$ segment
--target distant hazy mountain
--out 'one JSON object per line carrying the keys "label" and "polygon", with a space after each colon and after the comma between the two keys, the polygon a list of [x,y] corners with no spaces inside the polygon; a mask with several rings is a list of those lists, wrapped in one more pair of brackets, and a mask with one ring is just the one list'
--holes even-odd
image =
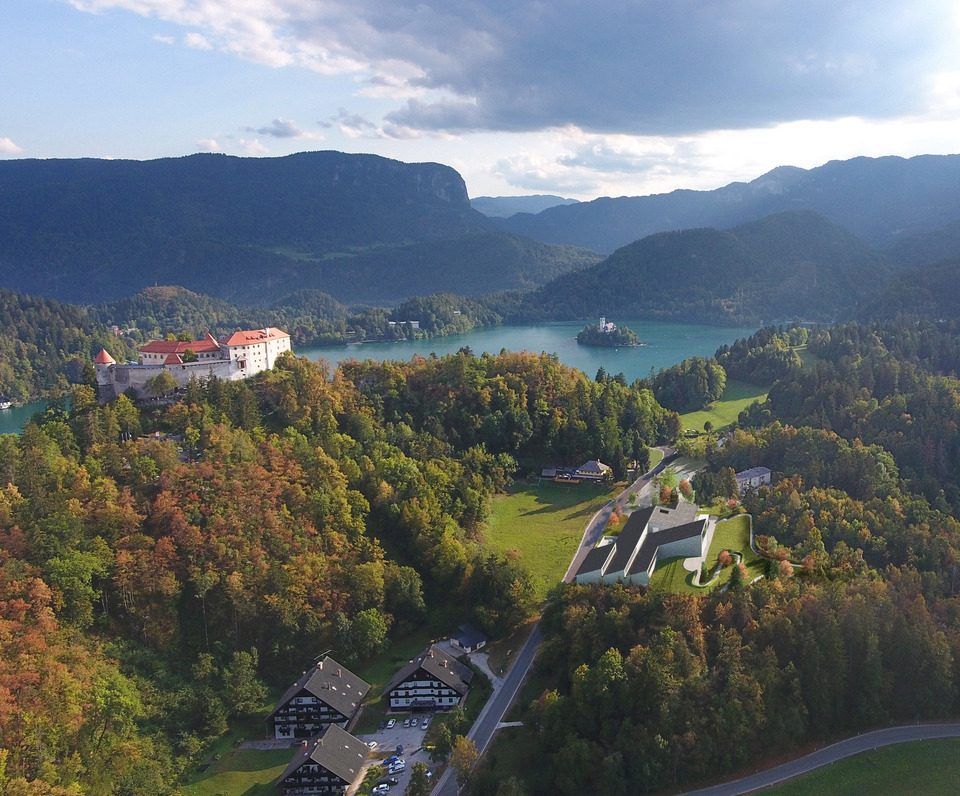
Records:
{"label": "distant hazy mountain", "polygon": [[671,193],[639,197],[603,198],[568,206],[556,206],[534,215],[519,215],[497,222],[505,229],[543,241],[579,246],[610,253],[619,247],[656,232],[707,227],[727,228],[786,210],[807,209],[818,213],[874,246],[882,249],[912,234],[942,227],[960,219],[960,155],[937,156],[865,158],[831,162],[810,170],[791,167],[780,167],[748,183],[736,183],[711,191],[678,190]]}
{"label": "distant hazy mountain", "polygon": [[506,196],[496,197],[482,196],[471,199],[471,206],[488,217],[505,218],[518,213],[528,213],[535,214],[554,206],[563,205],[577,204],[579,200],[550,195],[531,195],[527,196]]}
{"label": "distant hazy mountain", "polygon": [[535,285],[568,269],[596,262],[595,255],[524,240],[504,232],[470,206],[464,181],[454,169],[438,164],[407,164],[371,155],[313,152],[278,158],[240,158],[209,154],[151,161],[67,160],[0,160],[0,286],[76,302],[96,302],[129,295],[154,284],[178,284],[196,292],[241,303],[267,303],[304,287],[322,290],[340,301],[387,301],[446,290],[486,292]]}
{"label": "distant hazy mountain", "polygon": [[945,260],[909,269],[899,274],[878,297],[864,307],[859,316],[861,320],[888,320],[903,316],[938,320],[943,319],[960,320],[960,255]]}
{"label": "distant hazy mountain", "polygon": [[706,228],[653,234],[620,249],[598,265],[560,277],[525,297],[523,315],[533,318],[589,318],[599,315],[713,322],[745,322],[799,319],[822,321],[853,317],[859,307],[879,294],[892,279],[893,270],[882,256],[843,229],[810,211],[794,211],[777,214],[727,230]]}

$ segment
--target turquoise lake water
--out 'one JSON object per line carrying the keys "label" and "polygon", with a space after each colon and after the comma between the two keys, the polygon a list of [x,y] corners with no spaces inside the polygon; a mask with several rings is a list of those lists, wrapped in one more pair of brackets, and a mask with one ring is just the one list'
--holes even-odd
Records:
{"label": "turquoise lake water", "polygon": [[[467,334],[434,339],[316,348],[298,348],[294,353],[315,360],[323,358],[334,364],[347,359],[407,360],[416,355],[444,355],[468,346],[477,355],[487,352],[497,354],[502,350],[556,353],[559,360],[593,378],[601,366],[612,376],[622,372],[628,383],[693,356],[712,356],[720,345],[731,343],[755,332],[755,327],[719,327],[645,321],[613,318],[614,322],[627,326],[637,332],[645,345],[632,348],[604,348],[581,346],[576,341],[576,334],[585,324],[581,322],[562,322],[477,329]],[[25,421],[45,406],[41,401],[0,411],[0,433],[19,433]]]}

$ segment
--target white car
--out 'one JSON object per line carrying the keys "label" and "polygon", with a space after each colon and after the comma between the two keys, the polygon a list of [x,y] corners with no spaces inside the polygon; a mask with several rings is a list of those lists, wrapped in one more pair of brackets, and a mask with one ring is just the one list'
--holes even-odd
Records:
{"label": "white car", "polygon": [[389,766],[388,770],[388,774],[394,774],[399,773],[405,771],[405,762],[401,760],[394,763]]}
{"label": "white car", "polygon": [[384,783],[374,787],[371,791],[371,794],[383,794],[387,793],[390,789],[390,785]]}
{"label": "white car", "polygon": [[396,719],[394,718],[390,718],[392,719],[389,719],[386,725],[386,729],[390,729],[394,727],[396,723]]}

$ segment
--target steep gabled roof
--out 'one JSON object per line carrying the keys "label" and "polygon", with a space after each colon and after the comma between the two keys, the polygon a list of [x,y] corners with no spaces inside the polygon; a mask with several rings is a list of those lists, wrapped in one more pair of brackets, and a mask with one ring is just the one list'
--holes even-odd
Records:
{"label": "steep gabled roof", "polygon": [[301,745],[297,750],[292,760],[278,780],[276,786],[281,788],[285,779],[297,771],[300,767],[309,762],[316,763],[342,779],[349,785],[356,779],[360,772],[364,761],[369,750],[365,743],[359,740],[336,725],[331,725],[317,738],[306,742],[306,748]]}
{"label": "steep gabled roof", "polygon": [[421,667],[432,677],[448,686],[462,695],[466,693],[473,676],[473,671],[440,648],[435,645],[431,646],[397,673],[383,693],[386,694],[407,680]]}
{"label": "steep gabled roof", "polygon": [[227,347],[232,347],[260,343],[270,340],[289,338],[289,334],[275,327],[267,327],[263,329],[238,331],[228,336],[221,338],[220,344]]}
{"label": "steep gabled roof", "polygon": [[304,673],[283,695],[277,705],[267,717],[267,721],[271,720],[276,713],[302,691],[308,692],[348,718],[352,716],[369,690],[369,684],[327,655],[323,660]]}
{"label": "steep gabled roof", "polygon": [[472,647],[479,643],[488,641],[487,636],[471,624],[467,623],[460,626],[457,633],[452,636],[464,647]]}
{"label": "steep gabled roof", "polygon": [[175,353],[170,353],[165,359],[163,364],[166,365],[179,364],[183,364],[183,361],[179,355]]}

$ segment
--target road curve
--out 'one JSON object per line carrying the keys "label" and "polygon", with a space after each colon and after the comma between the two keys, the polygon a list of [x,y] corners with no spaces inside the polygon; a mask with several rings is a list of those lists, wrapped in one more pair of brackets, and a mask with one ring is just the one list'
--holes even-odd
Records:
{"label": "road curve", "polygon": [[678,796],[737,796],[781,783],[842,759],[884,746],[915,741],[955,737],[960,737],[960,724],[918,724],[887,728],[854,736],[773,768],[730,782],[684,793]]}

